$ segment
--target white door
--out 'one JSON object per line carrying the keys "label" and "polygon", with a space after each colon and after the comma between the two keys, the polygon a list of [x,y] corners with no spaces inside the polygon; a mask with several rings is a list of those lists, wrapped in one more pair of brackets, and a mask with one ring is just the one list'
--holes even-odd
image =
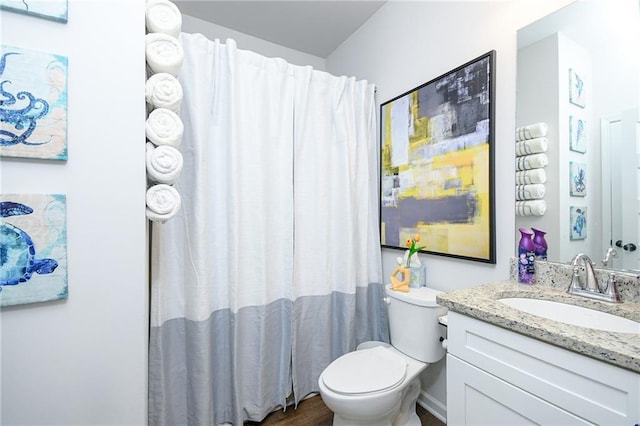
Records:
{"label": "white door", "polygon": [[620,116],[603,119],[601,123],[602,148],[603,196],[603,243],[607,246],[602,249],[605,254],[609,244],[618,252],[618,257],[610,260],[609,266],[617,269],[640,270],[640,197],[638,192],[640,177],[640,119],[637,108],[623,112]]}

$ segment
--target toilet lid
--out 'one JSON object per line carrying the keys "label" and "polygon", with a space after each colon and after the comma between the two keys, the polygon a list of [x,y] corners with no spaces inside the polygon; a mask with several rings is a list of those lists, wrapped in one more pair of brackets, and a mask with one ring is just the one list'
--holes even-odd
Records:
{"label": "toilet lid", "polygon": [[382,347],[376,347],[368,349],[358,350],[344,355],[330,364],[323,373],[323,383],[332,391],[343,394],[359,394],[383,391],[396,386],[404,380],[406,376],[407,365],[401,357]]}

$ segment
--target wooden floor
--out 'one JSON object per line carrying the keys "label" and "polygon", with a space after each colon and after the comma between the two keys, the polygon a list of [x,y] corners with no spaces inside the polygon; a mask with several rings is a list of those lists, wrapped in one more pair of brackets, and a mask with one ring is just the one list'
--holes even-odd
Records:
{"label": "wooden floor", "polygon": [[[299,404],[297,409],[289,408],[285,411],[280,410],[270,414],[263,422],[245,422],[245,425],[253,425],[306,426],[332,426],[333,413],[329,410],[323,402],[320,396],[314,396],[314,397],[306,399]],[[444,424],[434,416],[417,404],[417,412],[421,420],[422,426],[444,426]]]}

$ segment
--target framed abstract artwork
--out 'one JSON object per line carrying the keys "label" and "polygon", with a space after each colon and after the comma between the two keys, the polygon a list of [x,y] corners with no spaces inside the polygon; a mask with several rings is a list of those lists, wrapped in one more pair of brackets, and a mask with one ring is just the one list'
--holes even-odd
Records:
{"label": "framed abstract artwork", "polygon": [[6,10],[51,20],[64,23],[68,22],[68,0],[0,0],[0,9]]}
{"label": "framed abstract artwork", "polygon": [[587,208],[583,206],[570,206],[570,240],[581,240],[586,239],[587,235]]}
{"label": "framed abstract artwork", "polygon": [[586,153],[587,148],[586,131],[586,121],[583,119],[575,115],[570,115],[569,120],[569,132],[570,150],[581,153]]}
{"label": "framed abstract artwork", "polygon": [[581,74],[574,69],[569,69],[569,101],[573,104],[582,108],[586,106],[585,86],[585,82]]}
{"label": "framed abstract artwork", "polygon": [[420,234],[420,245],[426,246],[422,252],[495,264],[493,146],[494,133],[495,51],[491,51],[382,104],[381,109],[381,171],[380,220],[381,242],[383,247],[406,249],[406,241],[416,234]]}
{"label": "framed abstract artwork", "polygon": [[0,253],[2,257],[0,268],[0,306],[4,306],[48,301],[66,298],[68,294],[67,275],[67,237],[66,214],[66,196],[61,194],[0,194]]}
{"label": "framed abstract artwork", "polygon": [[6,45],[0,45],[0,153],[0,155],[8,157],[34,158],[56,160],[67,160],[67,74],[68,62],[67,57],[55,54],[33,51]]}
{"label": "framed abstract artwork", "polygon": [[569,165],[570,181],[570,196],[582,197],[586,196],[586,164],[577,162],[570,161]]}

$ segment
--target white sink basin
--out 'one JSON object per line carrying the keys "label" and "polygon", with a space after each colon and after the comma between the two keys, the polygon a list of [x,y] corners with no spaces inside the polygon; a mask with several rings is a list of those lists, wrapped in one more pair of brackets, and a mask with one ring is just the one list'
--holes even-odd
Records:
{"label": "white sink basin", "polygon": [[567,324],[594,329],[612,332],[633,333],[640,334],[640,323],[632,320],[611,314],[587,308],[547,300],[527,298],[518,298],[516,297],[499,299],[500,302],[519,310],[530,314]]}

